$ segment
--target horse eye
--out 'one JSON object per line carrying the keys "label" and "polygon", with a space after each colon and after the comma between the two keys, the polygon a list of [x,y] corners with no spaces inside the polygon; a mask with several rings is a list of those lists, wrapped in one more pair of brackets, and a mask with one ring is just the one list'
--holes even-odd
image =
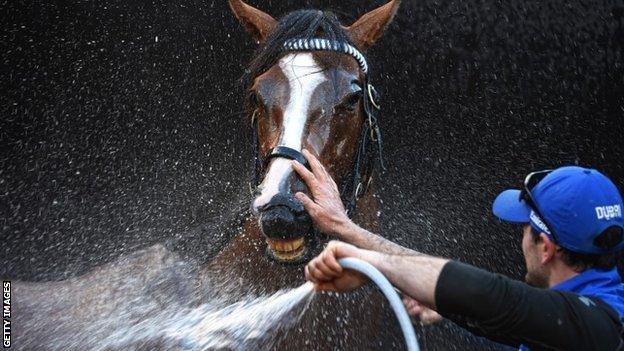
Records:
{"label": "horse eye", "polygon": [[262,101],[258,95],[255,91],[250,91],[248,97],[248,102],[250,106],[250,107],[254,108],[261,107],[263,106]]}
{"label": "horse eye", "polygon": [[247,97],[247,101],[251,107],[257,107],[260,103],[260,99],[258,98],[258,94],[254,91],[250,91],[248,96]]}
{"label": "horse eye", "polygon": [[339,105],[345,109],[352,111],[356,109],[360,101],[361,95],[361,91],[358,91],[351,93],[345,97]]}

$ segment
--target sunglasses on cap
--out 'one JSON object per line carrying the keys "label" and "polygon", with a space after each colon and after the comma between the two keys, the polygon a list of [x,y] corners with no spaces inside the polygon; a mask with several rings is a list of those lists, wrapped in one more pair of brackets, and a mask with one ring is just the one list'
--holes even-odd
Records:
{"label": "sunglasses on cap", "polygon": [[537,184],[554,170],[550,169],[549,170],[545,170],[533,172],[528,174],[525,178],[522,189],[520,193],[520,199],[525,201],[525,202],[537,215],[542,222],[546,227],[550,233],[552,237],[554,243],[557,244],[558,240],[552,226],[548,223],[545,217],[540,210],[538,205],[533,196],[531,192]]}

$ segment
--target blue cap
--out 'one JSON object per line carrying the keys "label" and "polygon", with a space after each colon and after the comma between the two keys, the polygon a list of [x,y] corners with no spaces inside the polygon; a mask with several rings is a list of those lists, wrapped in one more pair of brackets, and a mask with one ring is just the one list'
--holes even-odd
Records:
{"label": "blue cap", "polygon": [[[596,170],[573,166],[566,166],[554,170],[541,180],[531,191],[531,195],[548,224],[555,233],[557,244],[573,252],[593,254],[602,254],[624,250],[624,241],[608,251],[595,245],[593,240],[605,230],[612,226],[618,226],[624,230],[623,201],[618,190],[611,180]],[[528,223],[539,232],[544,232],[553,240],[552,234],[539,216],[520,197],[521,190],[504,190],[495,200],[493,204],[493,213],[501,220],[514,223]]]}

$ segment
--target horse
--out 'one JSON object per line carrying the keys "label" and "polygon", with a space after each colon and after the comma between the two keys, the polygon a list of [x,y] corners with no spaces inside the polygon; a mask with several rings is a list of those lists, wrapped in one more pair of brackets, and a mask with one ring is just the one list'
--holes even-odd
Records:
{"label": "horse", "polygon": [[[252,259],[255,265],[265,265],[268,270],[286,266],[299,267],[318,251],[320,241],[324,239],[321,233],[315,231],[309,216],[293,195],[299,191],[307,193],[308,189],[291,167],[291,160],[307,163],[300,151],[306,148],[317,156],[339,186],[348,211],[358,223],[370,228],[376,227],[379,206],[372,180],[380,145],[380,135],[374,112],[378,97],[368,78],[368,66],[361,52],[374,44],[395,15],[400,2],[395,0],[364,15],[348,28],[340,25],[333,14],[314,10],[295,11],[286,15],[278,22],[269,15],[241,1],[230,0],[229,4],[235,16],[261,47],[244,78],[247,89],[248,122],[253,130],[254,140],[254,198],[250,206],[252,214],[241,233],[210,263],[214,269],[237,269],[233,263]],[[235,276],[245,277],[249,270],[245,263]],[[277,287],[293,282],[277,279]],[[248,279],[254,280],[253,273]]]}
{"label": "horse", "polygon": [[[232,12],[260,47],[243,80],[247,90],[248,124],[252,127],[254,138],[255,196],[251,204],[252,215],[245,224],[245,230],[217,255],[204,271],[205,275],[230,274],[238,278],[242,289],[257,289],[257,293],[268,293],[284,287],[301,284],[302,265],[312,254],[317,253],[325,238],[314,230],[311,220],[301,204],[293,196],[297,191],[308,192],[307,187],[291,168],[291,159],[306,164],[300,152],[304,147],[316,155],[338,185],[348,211],[360,225],[375,230],[378,221],[379,205],[372,181],[375,167],[379,167],[380,137],[375,114],[378,107],[378,97],[370,82],[367,62],[362,53],[376,42],[396,14],[400,1],[394,0],[362,16],[348,27],[342,26],[333,14],[314,10],[294,11],[278,21],[268,14],[239,0],[229,0]],[[315,338],[305,339],[301,346],[287,336],[284,347],[306,349],[306,342],[319,348],[318,339],[335,341],[324,346],[345,349],[367,349],[380,346],[377,333],[380,297],[367,291],[349,298],[319,297],[301,321],[300,330],[316,329]],[[342,319],[342,330],[331,325],[318,329],[318,321],[328,317],[326,313],[333,310],[330,319],[340,319],[340,311],[350,311],[350,316]]]}
{"label": "horse", "polygon": [[[97,321],[127,309],[120,323],[135,323],[148,314],[171,305],[186,306],[211,300],[218,291],[232,300],[248,294],[269,294],[281,289],[299,286],[303,281],[303,264],[320,250],[327,237],[315,230],[309,215],[293,195],[299,191],[308,193],[306,186],[291,168],[291,159],[307,164],[300,151],[305,148],[315,154],[338,184],[348,212],[358,224],[374,230],[378,222],[379,205],[373,180],[376,169],[380,166],[381,138],[377,122],[378,96],[370,81],[369,67],[363,53],[378,40],[397,12],[401,0],[393,0],[363,15],[350,26],[342,26],[333,13],[314,10],[299,10],[287,14],[279,20],[241,0],[228,0],[234,15],[260,47],[243,78],[247,90],[246,104],[253,142],[253,197],[243,230],[204,266],[196,269],[180,261],[174,253],[159,245],[120,259],[81,276],[66,281],[46,283],[15,283],[15,315],[25,317],[16,325],[15,344],[18,349],[46,349],[63,344],[63,349],[86,349],[107,333]],[[385,318],[393,318],[383,306],[381,296],[370,288],[348,295],[323,294],[315,298],[307,312],[293,328],[282,331],[276,349],[363,349],[396,347],[401,344],[392,328],[380,328]],[[168,348],[156,342],[138,348]],[[71,344],[63,342],[70,335],[76,337]],[[149,307],[132,308],[138,303]],[[80,333],[88,327],[89,334]],[[38,318],[43,313],[49,318]]]}

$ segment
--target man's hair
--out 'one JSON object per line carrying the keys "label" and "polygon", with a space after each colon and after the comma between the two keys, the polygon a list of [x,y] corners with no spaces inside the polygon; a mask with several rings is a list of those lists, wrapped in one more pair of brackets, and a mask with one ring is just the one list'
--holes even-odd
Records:
{"label": "man's hair", "polygon": [[[590,254],[574,252],[566,248],[560,247],[560,251],[562,254],[562,258],[565,264],[569,266],[576,271],[579,272],[592,268],[607,270],[614,268],[620,259],[624,258],[624,255],[622,251],[606,254]],[[540,233],[531,226],[531,231],[534,243],[538,243],[540,239]]]}

